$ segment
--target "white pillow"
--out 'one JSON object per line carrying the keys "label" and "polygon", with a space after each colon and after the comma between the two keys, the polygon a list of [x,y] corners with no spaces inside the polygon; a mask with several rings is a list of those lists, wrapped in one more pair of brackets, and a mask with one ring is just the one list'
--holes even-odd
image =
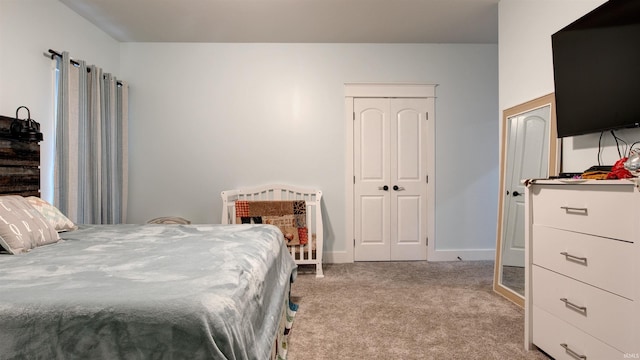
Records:
{"label": "white pillow", "polygon": [[38,246],[54,243],[60,239],[54,228],[26,199],[21,196],[15,195],[0,196],[0,246],[11,254],[17,254],[28,251]]}
{"label": "white pillow", "polygon": [[38,197],[31,196],[26,198],[29,203],[45,217],[58,232],[69,231],[77,229],[77,226],[69,219],[57,208],[46,201]]}

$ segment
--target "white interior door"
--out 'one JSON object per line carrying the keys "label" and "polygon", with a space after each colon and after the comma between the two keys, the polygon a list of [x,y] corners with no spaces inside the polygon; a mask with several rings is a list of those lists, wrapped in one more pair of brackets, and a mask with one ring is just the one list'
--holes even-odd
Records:
{"label": "white interior door", "polygon": [[426,260],[427,248],[426,244],[427,186],[427,160],[426,127],[427,99],[392,99],[390,105],[390,112],[392,117],[390,133],[391,173],[390,193],[391,197],[391,246],[390,250],[391,260]]}
{"label": "white interior door", "polygon": [[548,159],[550,115],[550,106],[545,106],[510,118],[508,122],[508,130],[505,189],[504,200],[505,207],[502,258],[502,265],[524,267],[524,186],[521,180],[535,178],[546,178],[548,174]]}
{"label": "white interior door", "polygon": [[355,98],[354,103],[354,145],[355,247],[354,260],[359,261],[420,260],[426,260],[427,208],[427,125],[428,103],[426,99],[380,98]]}
{"label": "white interior door", "polygon": [[354,257],[355,261],[381,260],[390,260],[390,194],[389,189],[390,171],[389,131],[390,99],[354,99],[354,157],[355,235],[355,250]]}

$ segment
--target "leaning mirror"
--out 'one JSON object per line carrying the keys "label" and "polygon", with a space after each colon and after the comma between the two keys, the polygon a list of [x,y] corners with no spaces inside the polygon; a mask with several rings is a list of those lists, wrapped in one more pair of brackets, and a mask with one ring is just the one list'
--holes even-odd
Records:
{"label": "leaning mirror", "polygon": [[543,178],[558,174],[558,142],[556,134],[555,113],[555,97],[552,93],[505,110],[503,114],[501,146],[499,198],[498,203],[499,209],[498,218],[494,280],[494,290],[522,307],[524,303],[524,220],[524,179]]}

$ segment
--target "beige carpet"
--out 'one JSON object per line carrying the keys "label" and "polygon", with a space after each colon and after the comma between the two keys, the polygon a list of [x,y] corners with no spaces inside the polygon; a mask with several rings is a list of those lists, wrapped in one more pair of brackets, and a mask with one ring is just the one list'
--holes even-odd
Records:
{"label": "beige carpet", "polygon": [[312,272],[302,267],[292,289],[292,296],[300,307],[295,320],[289,342],[289,360],[360,359],[549,359],[539,351],[526,352],[523,345],[524,327],[524,311],[492,291],[493,261],[474,262],[395,262],[336,264],[325,264],[325,278],[317,280]]}

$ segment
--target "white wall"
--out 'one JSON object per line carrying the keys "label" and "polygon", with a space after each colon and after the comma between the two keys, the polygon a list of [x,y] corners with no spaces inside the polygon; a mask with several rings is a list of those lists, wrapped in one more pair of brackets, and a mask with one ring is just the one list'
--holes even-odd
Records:
{"label": "white wall", "polygon": [[130,83],[130,222],[142,222],[156,216],[179,215],[197,222],[219,222],[221,214],[220,190],[278,182],[323,189],[327,259],[339,261],[352,239],[345,239],[345,179],[344,84],[354,82],[393,82],[436,83],[436,175],[432,177],[436,182],[436,250],[448,250],[449,257],[480,249],[483,257],[493,257],[497,194],[498,113],[497,106],[497,45],[295,44],[184,44],[128,43],[122,45],[122,77]]}
{"label": "white wall", "polygon": [[[603,0],[500,0],[499,5],[499,105],[500,111],[554,91],[551,40],[551,35],[606,1]],[[563,140],[563,172],[581,172],[598,162],[597,158],[599,134],[594,134],[567,138]],[[611,165],[619,158],[613,138],[609,135],[605,135],[605,148],[602,156],[603,164]],[[616,134],[631,143],[640,139],[640,129],[617,131]]]}
{"label": "white wall", "polygon": [[[60,51],[69,51],[72,57],[85,60],[90,64],[97,64],[107,72],[119,73],[119,43],[57,1],[45,0],[0,0],[0,115],[14,117],[17,108],[23,105],[29,108],[33,119],[39,122],[44,135],[44,140],[41,144],[42,161],[41,166],[44,174],[52,173],[52,148],[53,144],[51,134],[53,127],[53,80],[52,60],[42,55],[49,49]],[[51,201],[53,195],[51,188],[43,184],[42,189],[42,197]],[[20,118],[26,117],[26,112],[21,109]]]}
{"label": "white wall", "polygon": [[[436,83],[436,173],[429,178],[436,182],[436,247],[440,259],[492,258],[494,249],[497,196],[498,138],[498,45],[340,44],[196,44],[118,43],[57,1],[47,0],[0,0],[0,114],[13,116],[18,105],[27,105],[46,133],[42,146],[44,175],[51,170],[53,106],[51,60],[42,55],[48,48],[70,51],[72,56],[100,66],[130,83],[130,197],[129,222],[141,223],[155,216],[180,215],[197,222],[220,223],[221,203],[219,192],[226,189],[275,182],[317,187],[323,190],[327,259],[338,259],[352,240],[345,239],[344,188],[345,179],[344,84],[356,82],[391,82]],[[43,186],[43,196],[49,200],[52,193]]]}
{"label": "white wall", "polygon": [[[487,254],[493,250],[495,238],[499,111],[553,91],[550,35],[605,1],[601,0],[500,0],[499,45],[288,44],[120,44],[55,0],[0,0],[0,115],[13,116],[17,107],[26,104],[47,135],[52,129],[53,110],[51,61],[41,54],[50,48],[70,51],[72,56],[101,66],[131,83],[131,177],[130,222],[142,222],[157,215],[182,215],[198,222],[220,222],[220,190],[271,182],[281,182],[320,187],[324,192],[329,253],[340,253],[351,243],[344,235],[344,167],[343,84],[350,82],[417,82],[438,84],[436,107],[436,249],[446,255]],[[564,171],[580,171],[597,162],[597,135],[588,135],[564,140]],[[46,135],[43,148],[43,171],[50,171],[51,137]],[[605,163],[612,163],[618,158],[609,138],[603,157]],[[619,134],[631,142],[639,139],[639,130],[626,130]]]}

